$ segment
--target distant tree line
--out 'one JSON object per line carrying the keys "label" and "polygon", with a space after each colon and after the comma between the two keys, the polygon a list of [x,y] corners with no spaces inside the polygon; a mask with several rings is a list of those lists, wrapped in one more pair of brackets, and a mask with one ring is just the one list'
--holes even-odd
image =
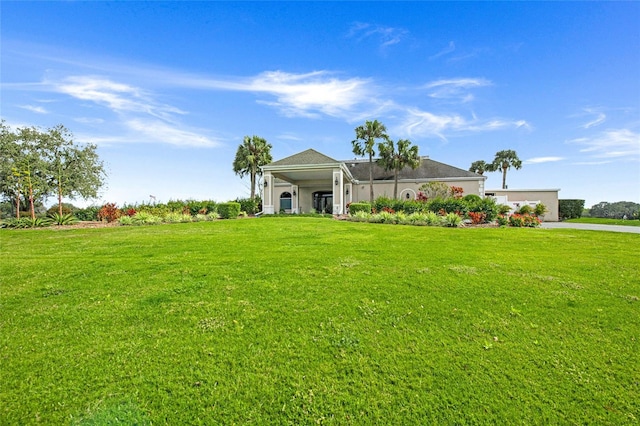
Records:
{"label": "distant tree line", "polygon": [[632,202],[624,201],[610,203],[604,201],[594,205],[589,209],[588,213],[590,217],[623,219],[640,219],[640,204]]}
{"label": "distant tree line", "polygon": [[74,199],[79,197],[84,199],[96,197],[99,189],[103,186],[106,176],[103,163],[96,152],[96,145],[90,144],[81,145],[74,142],[72,133],[62,124],[43,131],[35,127],[24,127],[13,130],[2,120],[0,124],[0,196],[5,201],[10,201],[15,208],[15,217],[20,218],[21,206],[26,206],[32,219],[36,217],[36,206],[50,197],[56,197],[58,202],[58,212],[62,216],[63,198]]}

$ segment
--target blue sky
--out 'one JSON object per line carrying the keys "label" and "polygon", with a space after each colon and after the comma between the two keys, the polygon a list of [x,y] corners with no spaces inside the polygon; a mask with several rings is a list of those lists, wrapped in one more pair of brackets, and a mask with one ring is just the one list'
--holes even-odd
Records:
{"label": "blue sky", "polygon": [[[420,154],[465,169],[475,160],[491,161],[498,150],[515,149],[523,163],[522,169],[507,172],[509,188],[560,188],[560,198],[585,198],[587,207],[601,201],[640,201],[640,3],[632,2],[176,2],[1,2],[1,115],[11,127],[33,125],[45,128],[64,123],[80,142],[96,143],[110,175],[99,201],[128,202],[194,198],[221,201],[248,196],[248,179],[242,180],[231,172],[235,151],[245,135],[259,135],[272,143],[274,160],[311,148],[337,159],[354,158],[351,146],[355,127],[373,118],[385,124],[392,139],[407,138],[419,146]],[[487,189],[501,187],[501,174],[489,172]]]}

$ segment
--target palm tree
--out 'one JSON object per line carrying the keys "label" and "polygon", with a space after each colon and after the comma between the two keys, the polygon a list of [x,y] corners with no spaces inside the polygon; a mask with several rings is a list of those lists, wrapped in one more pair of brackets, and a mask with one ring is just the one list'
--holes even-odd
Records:
{"label": "palm tree", "polygon": [[387,139],[383,142],[378,144],[378,148],[380,156],[378,163],[386,170],[394,170],[394,190],[393,197],[397,200],[398,175],[400,170],[408,166],[415,170],[420,164],[421,160],[418,151],[418,146],[412,144],[410,140],[403,139],[397,140],[397,150],[392,139]]}
{"label": "palm tree", "polygon": [[272,146],[264,139],[254,135],[253,137],[245,136],[242,144],[239,145],[236,154],[233,164],[233,171],[242,178],[248,174],[251,180],[251,199],[255,199],[256,176],[262,173],[260,167],[272,162],[271,150]]}
{"label": "palm tree", "polygon": [[502,189],[506,189],[506,175],[507,171],[510,167],[514,167],[517,171],[521,168],[522,164],[515,151],[511,150],[504,150],[497,152],[495,158],[493,162],[487,170],[488,171],[497,171],[502,170],[503,176]]}
{"label": "palm tree", "polygon": [[359,156],[369,155],[369,173],[370,195],[370,202],[373,206],[374,195],[373,188],[373,157],[375,154],[375,139],[388,139],[386,132],[386,127],[381,123],[376,120],[372,121],[367,120],[364,125],[359,126],[355,129],[356,139],[352,141],[353,153]]}
{"label": "palm tree", "polygon": [[491,165],[482,160],[479,160],[472,163],[469,169],[469,171],[476,173],[480,175],[483,175],[485,171],[492,171],[490,165],[491,167]]}

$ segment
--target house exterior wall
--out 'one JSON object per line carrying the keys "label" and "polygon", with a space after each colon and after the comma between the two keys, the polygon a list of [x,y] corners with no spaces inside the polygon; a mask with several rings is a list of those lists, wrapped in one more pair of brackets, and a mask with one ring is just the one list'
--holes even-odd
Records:
{"label": "house exterior wall", "polygon": [[493,190],[486,189],[486,195],[493,195],[497,197],[502,197],[506,196],[509,203],[514,203],[529,201],[538,201],[542,203],[547,207],[548,211],[542,219],[547,222],[555,222],[559,221],[559,206],[558,195],[559,189],[491,189]]}
{"label": "house exterior wall", "polygon": [[[484,180],[463,180],[444,179],[436,181],[445,183],[450,186],[457,186],[463,188],[463,195],[474,194],[484,197]],[[398,197],[404,200],[409,199],[416,199],[420,187],[428,181],[398,181]],[[362,182],[353,185],[351,202],[368,202],[370,197],[369,182]],[[394,185],[394,181],[374,181],[374,199],[380,196],[393,198]]]}

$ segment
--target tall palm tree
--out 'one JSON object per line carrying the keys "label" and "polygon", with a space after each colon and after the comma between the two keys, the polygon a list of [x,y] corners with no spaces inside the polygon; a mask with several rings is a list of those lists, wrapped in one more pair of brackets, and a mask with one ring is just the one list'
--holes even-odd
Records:
{"label": "tall palm tree", "polygon": [[510,167],[514,167],[517,171],[521,168],[522,164],[515,151],[511,150],[503,150],[496,153],[495,158],[493,162],[487,170],[488,171],[497,171],[501,170],[503,174],[502,189],[506,189],[506,175],[507,171]]}
{"label": "tall palm tree", "polygon": [[233,171],[242,178],[246,175],[250,175],[251,183],[250,192],[251,200],[255,198],[256,177],[262,173],[260,167],[272,162],[271,150],[272,146],[264,139],[255,135],[251,137],[245,136],[242,144],[239,145],[236,154],[233,164]]}
{"label": "tall palm tree", "polygon": [[369,173],[370,195],[370,202],[373,206],[374,197],[373,184],[373,157],[375,154],[375,143],[376,139],[388,139],[386,127],[381,123],[376,120],[372,121],[367,120],[364,125],[359,126],[355,129],[356,139],[352,141],[353,153],[359,156],[363,156],[368,155],[369,159]]}
{"label": "tall palm tree", "polygon": [[479,160],[472,163],[469,169],[469,171],[476,173],[480,175],[483,175],[485,171],[491,171],[491,165],[482,160]]}
{"label": "tall palm tree", "polygon": [[396,145],[391,139],[386,139],[385,141],[378,144],[380,158],[377,162],[386,170],[394,170],[394,188],[393,197],[397,200],[398,178],[399,171],[408,166],[415,170],[420,164],[421,160],[418,151],[418,146],[412,144],[410,140],[402,139],[398,140]]}

